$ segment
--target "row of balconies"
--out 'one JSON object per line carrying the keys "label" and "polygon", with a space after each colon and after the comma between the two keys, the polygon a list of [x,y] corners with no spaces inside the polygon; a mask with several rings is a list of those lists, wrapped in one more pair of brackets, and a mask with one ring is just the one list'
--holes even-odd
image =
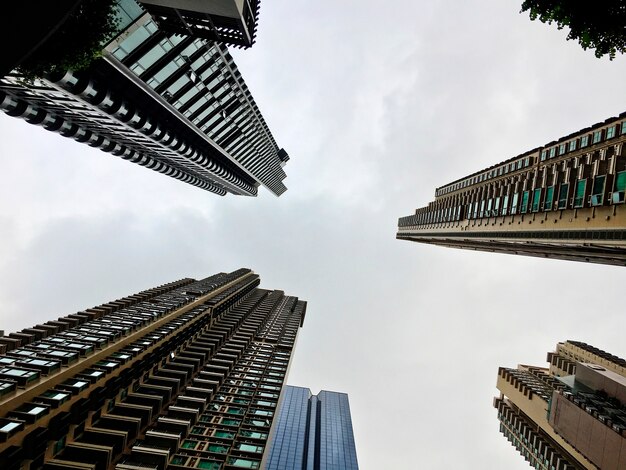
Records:
{"label": "row of balconies", "polygon": [[[69,411],[55,412],[48,424],[49,438],[57,439],[68,430],[71,424],[77,425],[87,419],[89,413],[103,406],[105,400],[114,398],[119,391],[141,374],[146,367],[153,367],[155,358],[171,350],[171,345],[188,337],[191,331],[184,331],[175,338],[171,339],[140,360],[135,359],[131,367],[117,373],[114,372],[139,354],[172,334],[174,330],[181,327],[194,318],[199,311],[194,309],[132,344],[112,354],[105,360],[99,361],[70,379],[64,381],[31,402],[23,404],[7,415],[13,422],[31,424],[49,414],[53,414],[53,410],[68,400],[70,395],[78,395],[92,388],[90,396],[75,400]],[[140,423],[147,424],[150,419],[145,402],[131,403],[138,400],[137,394],[126,395],[129,403],[125,406],[113,404],[108,410],[108,414],[101,416],[99,411],[91,419],[94,426],[99,427],[113,425],[119,421],[112,412],[128,418],[121,424],[128,432],[129,425],[128,420],[139,413]],[[47,443],[46,439],[39,439],[40,445],[37,452],[27,452],[26,455],[34,455],[39,460],[43,460],[43,452]],[[104,385],[93,388],[104,376],[115,373]],[[65,456],[71,456],[78,444],[73,443]],[[5,439],[24,428],[20,427],[12,429],[13,433],[5,433]],[[28,448],[28,438],[35,430],[24,438],[24,449]],[[7,461],[16,463],[21,460],[13,456]],[[154,395],[154,387],[146,386],[150,391],[149,395]],[[129,434],[133,436],[137,435],[136,431]],[[134,429],[131,422],[130,429]],[[81,455],[85,453],[83,448]]]}

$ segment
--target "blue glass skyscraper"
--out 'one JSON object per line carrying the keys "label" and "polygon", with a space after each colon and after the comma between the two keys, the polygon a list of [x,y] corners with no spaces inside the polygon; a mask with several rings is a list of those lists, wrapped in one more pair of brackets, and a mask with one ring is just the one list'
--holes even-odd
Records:
{"label": "blue glass skyscraper", "polygon": [[264,458],[264,468],[268,470],[358,470],[358,466],[348,396],[344,393],[323,391],[314,396],[308,388],[287,386],[283,393],[277,414],[275,425],[269,440],[269,448]]}

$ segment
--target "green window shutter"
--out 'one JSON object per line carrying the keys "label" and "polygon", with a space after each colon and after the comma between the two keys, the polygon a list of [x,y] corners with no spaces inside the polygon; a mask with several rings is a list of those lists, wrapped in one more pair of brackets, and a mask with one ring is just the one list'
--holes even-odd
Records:
{"label": "green window shutter", "polygon": [[621,171],[623,172],[618,172],[616,177],[615,190],[618,191],[626,191],[626,171]]}
{"label": "green window shutter", "polygon": [[583,207],[584,203],[584,197],[586,186],[586,179],[582,179],[577,181],[576,185],[574,201],[574,207],[578,208],[579,207]]}

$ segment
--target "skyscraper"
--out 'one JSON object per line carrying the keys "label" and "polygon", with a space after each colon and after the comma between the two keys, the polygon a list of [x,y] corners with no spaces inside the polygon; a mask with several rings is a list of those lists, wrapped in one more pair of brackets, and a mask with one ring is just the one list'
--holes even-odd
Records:
{"label": "skyscraper", "polygon": [[289,159],[288,154],[278,146],[227,49],[223,44],[195,36],[197,28],[189,28],[189,34],[167,32],[159,27],[155,19],[133,0],[120,0],[118,7],[121,31],[104,48],[102,58],[95,61],[87,71],[52,74],[31,84],[24,83],[18,75],[10,75],[0,79],[0,109],[9,115],[23,118],[28,122],[217,194],[256,195],[258,185],[264,185],[277,196],[287,190],[282,181],[286,176],[282,168]]}
{"label": "skyscraper", "polygon": [[190,31],[194,36],[242,47],[249,47],[254,44],[260,1],[256,0],[241,1],[235,0],[190,1],[180,0],[139,0],[158,23],[160,29],[187,35]]}
{"label": "skyscraper", "polygon": [[626,148],[626,112],[576,132],[438,188],[435,192],[435,201],[398,221],[398,239],[458,248],[618,265],[626,265]]}
{"label": "skyscraper", "polygon": [[263,468],[269,470],[358,470],[358,466],[348,397],[345,393],[322,391],[317,395],[312,395],[308,388],[287,386],[279,404],[275,425],[270,436],[268,453],[264,456]]}
{"label": "skyscraper", "polygon": [[589,469],[618,470],[626,468],[626,361],[582,342],[568,341],[558,344],[555,352],[548,353],[549,368],[520,365],[515,369],[500,367],[498,374],[497,386],[501,395],[494,399],[494,406],[498,411],[500,430],[532,467],[543,470],[570,470]]}
{"label": "skyscraper", "polygon": [[158,470],[259,468],[290,361],[295,339],[305,317],[306,303],[281,292],[258,289],[259,277],[248,269],[241,269],[228,274],[222,273],[200,280],[184,279],[13,333],[0,339],[0,467],[4,470],[24,468],[103,470]]}

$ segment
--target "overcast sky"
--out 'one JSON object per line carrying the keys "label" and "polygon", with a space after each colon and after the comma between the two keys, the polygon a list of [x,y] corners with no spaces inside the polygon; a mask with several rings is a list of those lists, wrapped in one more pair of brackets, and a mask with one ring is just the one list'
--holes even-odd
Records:
{"label": "overcast sky", "polygon": [[0,116],[0,328],[10,332],[183,277],[197,277],[247,266],[261,275],[262,287],[282,289],[309,302],[306,321],[299,337],[288,383],[349,393],[359,462],[362,469],[525,469],[530,467],[500,433],[492,404],[498,367],[527,363],[545,365],[546,352],[566,338],[584,341],[623,357],[625,324],[623,295],[626,276],[624,268],[449,249],[395,240],[397,220],[434,199],[434,188],[626,110],[626,57],[599,60],[566,38],[567,33],[519,15],[519,2],[453,0],[376,2],[280,0],[262,2],[257,43],[252,49],[232,53],[278,144],[289,152],[287,192],[278,199],[262,188],[258,198],[219,197],[5,115]]}

